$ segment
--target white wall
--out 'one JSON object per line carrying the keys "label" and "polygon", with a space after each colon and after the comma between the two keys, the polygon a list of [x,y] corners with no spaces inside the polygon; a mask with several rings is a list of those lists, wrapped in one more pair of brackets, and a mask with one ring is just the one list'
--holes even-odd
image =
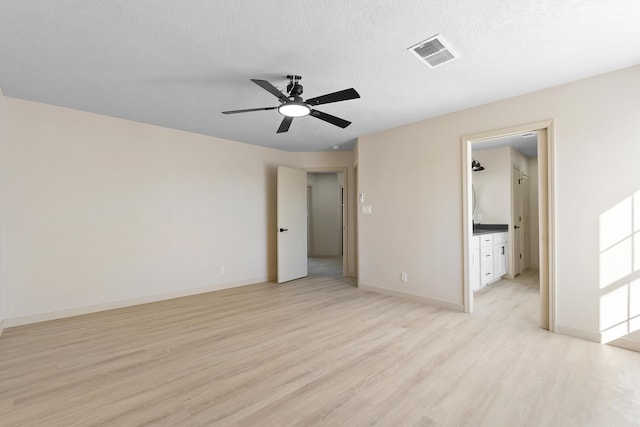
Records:
{"label": "white wall", "polygon": [[310,180],[312,205],[311,220],[312,246],[310,255],[324,257],[336,257],[341,255],[342,249],[340,218],[340,190],[337,173],[309,173]]}
{"label": "white wall", "polygon": [[514,166],[518,168],[523,174],[529,176],[528,162],[527,158],[521,153],[517,150],[512,147],[509,147],[511,155],[511,161],[512,167]]}
{"label": "white wall", "polygon": [[509,146],[500,148],[473,152],[473,157],[482,164],[485,170],[472,172],[472,180],[476,195],[476,207],[474,217],[475,223],[494,224],[511,224],[511,150]]}
{"label": "white wall", "polygon": [[276,165],[302,168],[310,166],[353,166],[353,153],[290,153],[22,100],[5,98],[7,122],[5,147],[0,165],[2,220],[0,281],[4,284],[5,317],[10,325],[70,314],[263,281],[275,277],[276,212],[275,195]]}
{"label": "white wall", "polygon": [[[601,289],[599,277],[601,258],[599,243],[601,215],[640,191],[640,174],[637,167],[640,150],[637,133],[637,121],[640,116],[640,65],[627,69],[494,103],[481,106],[360,138],[358,145],[358,184],[372,206],[372,215],[359,215],[359,283],[381,289],[430,298],[459,306],[463,304],[462,175],[462,136],[550,119],[554,120],[555,138],[556,274],[558,331],[598,340],[605,325],[601,318],[601,303],[608,301],[625,311],[624,299],[607,298],[609,287]],[[399,281],[399,271],[408,271],[409,282],[404,284]],[[635,275],[624,274],[618,283],[621,287]]]}

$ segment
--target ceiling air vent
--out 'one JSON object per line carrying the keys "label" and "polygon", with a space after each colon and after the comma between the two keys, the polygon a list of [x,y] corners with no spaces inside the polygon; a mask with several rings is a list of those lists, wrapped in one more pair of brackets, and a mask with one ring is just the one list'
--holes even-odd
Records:
{"label": "ceiling air vent", "polygon": [[438,66],[457,58],[458,56],[453,49],[449,47],[443,37],[438,34],[408,48],[408,50],[422,62],[426,65],[431,68]]}

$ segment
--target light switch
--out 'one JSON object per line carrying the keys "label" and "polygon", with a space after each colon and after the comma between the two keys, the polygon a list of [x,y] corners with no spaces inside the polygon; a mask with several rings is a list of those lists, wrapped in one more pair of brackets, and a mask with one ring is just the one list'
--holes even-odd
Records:
{"label": "light switch", "polygon": [[368,215],[372,214],[372,206],[370,205],[366,205],[368,206],[362,206],[362,213]]}
{"label": "light switch", "polygon": [[359,199],[360,203],[363,203],[365,199],[365,195],[364,193],[360,193],[359,195]]}

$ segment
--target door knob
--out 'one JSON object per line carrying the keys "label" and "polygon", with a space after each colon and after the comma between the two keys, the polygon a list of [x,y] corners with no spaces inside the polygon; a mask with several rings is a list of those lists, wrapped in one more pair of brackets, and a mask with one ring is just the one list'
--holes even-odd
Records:
{"label": "door knob", "polygon": [[279,232],[284,232],[289,230],[286,228],[279,228]]}

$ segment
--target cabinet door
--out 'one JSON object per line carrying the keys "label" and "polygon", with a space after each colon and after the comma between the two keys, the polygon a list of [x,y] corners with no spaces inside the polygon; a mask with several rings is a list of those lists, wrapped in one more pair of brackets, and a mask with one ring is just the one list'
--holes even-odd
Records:
{"label": "cabinet door", "polygon": [[506,273],[506,258],[507,260],[506,252],[507,252],[505,243],[502,243],[494,245],[494,257],[493,255],[494,263],[494,275],[495,279],[498,279]]}

